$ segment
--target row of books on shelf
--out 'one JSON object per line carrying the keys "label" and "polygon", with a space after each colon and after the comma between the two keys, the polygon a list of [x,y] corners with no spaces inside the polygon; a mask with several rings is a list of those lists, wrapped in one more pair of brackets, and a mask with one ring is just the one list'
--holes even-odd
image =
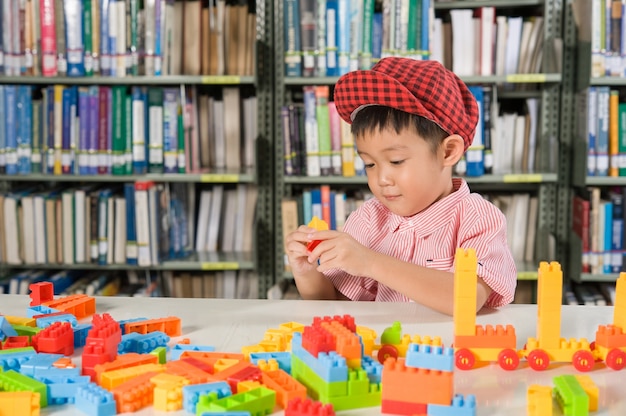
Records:
{"label": "row of books on shelf", "polygon": [[85,294],[89,296],[158,296],[188,298],[225,298],[254,299],[258,298],[258,277],[254,272],[247,270],[215,272],[182,272],[139,270],[117,271],[106,270],[96,271],[74,270],[43,271],[34,269],[11,273],[0,278],[0,293],[29,295],[29,284],[45,281],[53,283],[55,296],[65,296],[75,294]]}
{"label": "row of books on shelf", "polygon": [[495,6],[487,6],[473,9],[450,9],[448,18],[435,18],[433,23],[431,59],[437,60],[460,76],[482,76],[539,73],[543,70],[544,20],[543,16],[497,15]]}
{"label": "row of books on shelf", "polygon": [[626,188],[603,189],[599,187],[590,187],[580,190],[578,194],[573,196],[572,207],[572,230],[580,238],[582,247],[582,271],[586,273],[601,274],[610,274],[622,272],[626,233],[624,231],[625,216],[624,203],[624,198],[626,194]]}
{"label": "row of books on shelf", "polygon": [[585,138],[587,150],[587,176],[626,176],[626,97],[616,89],[612,89],[608,86],[591,86],[580,91],[577,96],[578,112],[584,116],[578,118],[578,124],[577,129],[580,135]]}
{"label": "row of books on shelf", "polygon": [[[297,229],[299,225],[308,224],[314,216],[323,219],[329,225],[330,229],[341,231],[348,216],[373,195],[369,192],[364,190],[355,190],[335,189],[328,185],[322,185],[318,187],[303,189],[300,195],[283,199],[281,203],[281,210],[283,241],[285,241],[288,234]],[[507,220],[507,241],[516,262],[535,262],[535,251],[537,234],[538,210],[538,197],[529,193],[495,194],[484,194],[484,197],[494,203],[504,214]]]}
{"label": "row of books on shelf", "polygon": [[194,251],[194,239],[206,239],[207,234],[215,237],[211,250],[201,246],[198,251],[253,252],[253,230],[257,191],[252,185],[241,184],[223,189],[224,185],[214,185],[213,192],[221,192],[220,203],[212,206],[210,221],[205,220],[209,217],[208,207],[196,204],[196,192],[193,184],[139,181],[118,186],[87,185],[65,188],[43,189],[36,187],[27,187],[0,195],[0,263],[11,265],[32,264],[67,265],[80,264],[154,266],[166,260],[184,258]]}
{"label": "row of books on shelf", "polygon": [[253,75],[256,33],[256,11],[254,2],[239,2],[188,0],[181,1],[93,0],[29,0],[25,1],[3,1],[0,11],[0,73],[11,76],[29,75],[38,76],[89,76],[96,75],[122,77],[129,75]]}
{"label": "row of books on shelf", "polygon": [[[365,175],[363,162],[355,151],[355,142],[350,130],[350,126],[339,116],[334,101],[330,100],[330,86],[304,86],[303,91],[303,102],[282,106],[281,114],[284,155],[284,175],[289,176],[354,176]],[[540,98],[528,98],[511,102],[498,100],[498,87],[470,85],[470,89],[476,98],[479,106],[480,116],[473,143],[462,162],[455,167],[457,175],[480,176],[485,174],[530,173],[538,170],[537,162],[539,151],[551,151],[551,149],[541,149],[538,130],[541,102]]]}
{"label": "row of books on shelf", "polygon": [[626,77],[626,31],[625,4],[620,0],[575,0],[572,4],[572,9],[577,26],[580,40],[590,43],[591,55],[591,77],[603,77],[607,76],[620,77]]}
{"label": "row of books on shelf", "polygon": [[53,85],[41,88],[29,85],[0,85],[0,113],[7,116],[0,119],[0,173],[26,175],[32,173],[47,173],[57,175],[74,175],[168,173],[193,173],[222,168],[236,170],[255,165],[255,141],[257,133],[257,105],[255,95],[246,96],[238,87],[223,87],[209,94],[199,92],[196,86],[167,87],[113,86],[75,86]]}
{"label": "row of books on shelf", "polygon": [[610,306],[614,305],[616,293],[615,290],[615,282],[600,282],[598,283],[587,282],[583,283],[573,283],[564,285],[563,290],[563,304],[576,305],[606,305]]}

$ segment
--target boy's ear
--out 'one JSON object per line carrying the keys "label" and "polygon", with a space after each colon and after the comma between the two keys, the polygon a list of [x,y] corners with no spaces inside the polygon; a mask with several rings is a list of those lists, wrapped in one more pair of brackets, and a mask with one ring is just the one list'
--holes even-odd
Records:
{"label": "boy's ear", "polygon": [[461,158],[465,152],[464,147],[464,141],[461,136],[457,134],[453,134],[444,139],[442,143],[442,147],[445,166],[452,166],[456,164]]}

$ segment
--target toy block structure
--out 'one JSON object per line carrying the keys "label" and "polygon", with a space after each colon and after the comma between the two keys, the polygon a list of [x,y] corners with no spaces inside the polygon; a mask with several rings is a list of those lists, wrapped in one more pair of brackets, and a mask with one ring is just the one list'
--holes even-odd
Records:
{"label": "toy block structure", "polygon": [[[35,377],[40,374],[47,370],[54,369],[54,363],[63,356],[59,354],[39,353],[40,354],[31,355],[27,361],[21,363],[18,370],[21,374],[26,375],[31,377]],[[74,373],[79,373],[77,372],[71,372]]]}
{"label": "toy block structure", "polygon": [[86,340],[86,344],[83,350],[82,359],[83,366],[82,367],[84,375],[90,375],[94,381],[95,374],[94,367],[98,364],[114,361],[118,353],[118,346],[121,340],[121,329],[118,323],[109,315],[105,313],[102,315],[94,315],[92,321],[92,327],[89,331]]}
{"label": "toy block structure", "polygon": [[262,373],[262,382],[264,386],[275,391],[277,404],[284,409],[286,408],[289,402],[296,398],[306,399],[307,388],[284,371],[279,369],[280,370],[268,371]]}
{"label": "toy block structure", "polygon": [[165,347],[170,339],[171,338],[164,333],[159,331],[156,331],[143,334],[136,332],[127,333],[122,336],[121,341],[118,345],[117,350],[118,353],[126,353],[133,352],[141,354],[150,352],[159,347]]}
{"label": "toy block structure", "polygon": [[614,370],[622,370],[626,365],[626,273],[622,272],[616,282],[616,293],[614,305],[613,325],[599,325],[598,329],[596,333],[593,353],[596,359],[604,361],[607,366]]}
{"label": "toy block structure", "polygon": [[54,300],[50,300],[46,302],[42,302],[43,305],[56,310],[69,313],[79,319],[93,315],[96,311],[95,298],[84,294],[76,294],[67,296]]}
{"label": "toy block structure", "polygon": [[38,377],[38,380],[46,384],[48,389],[48,404],[53,405],[70,403],[74,404],[78,389],[81,385],[85,385],[90,382],[90,378],[87,376],[74,375],[70,376],[64,375],[46,375],[48,376]]}
{"label": "toy block structure", "polygon": [[584,416],[588,415],[589,407],[589,398],[574,375],[561,375],[553,378],[554,386],[554,396],[565,416]]}
{"label": "toy block structure", "polygon": [[179,317],[168,317],[166,318],[144,320],[133,322],[129,322],[125,324],[125,334],[133,332],[137,332],[141,334],[145,334],[157,331],[162,332],[171,337],[176,337],[181,335],[181,322]]}
{"label": "toy block structure", "polygon": [[182,390],[183,386],[190,384],[188,380],[181,376],[163,373],[153,376],[150,380],[153,385],[154,383],[153,400],[153,405],[156,410],[167,411],[172,411],[181,410],[183,407],[183,397]]}
{"label": "toy block structure", "polygon": [[33,347],[26,347],[22,348],[17,348],[1,350],[0,353],[0,370],[6,371],[11,370],[19,370],[22,363],[26,362],[37,354]]}
{"label": "toy block structure", "polygon": [[335,412],[331,404],[323,404],[319,402],[311,400],[307,398],[302,399],[297,397],[289,401],[286,408],[284,410],[284,416],[335,416]]}
{"label": "toy block structure", "polygon": [[100,364],[94,366],[95,379],[96,383],[101,385],[102,374],[106,372],[146,364],[158,364],[158,360],[157,357],[151,354],[146,354],[129,353],[125,354],[120,354],[112,361]]}
{"label": "toy block structure", "polygon": [[545,386],[533,384],[528,387],[527,392],[527,416],[552,416],[553,412],[553,407],[552,388],[549,386]]}
{"label": "toy block structure", "polygon": [[20,391],[14,392],[4,391],[0,391],[0,415],[5,416],[40,416],[40,397],[39,393],[28,391]]}
{"label": "toy block structure", "polygon": [[467,370],[473,368],[476,362],[498,362],[501,367],[506,370],[515,370],[519,364],[519,357],[517,352],[515,328],[510,325],[484,326],[476,324],[477,268],[478,263],[475,250],[458,248],[455,257],[454,290],[454,343],[457,368]]}
{"label": "toy block structure", "polygon": [[37,283],[33,283],[29,285],[30,293],[30,297],[31,301],[29,305],[32,306],[36,306],[49,301],[52,301],[54,297],[54,290],[53,283],[49,282],[39,282]]}
{"label": "toy block structure", "polygon": [[260,387],[249,391],[228,396],[221,398],[214,392],[200,396],[196,409],[196,414],[202,414],[205,412],[220,412],[247,411],[254,416],[263,416],[272,413],[276,402],[276,393],[273,391],[264,387]]}
{"label": "toy block structure", "polygon": [[144,364],[135,366],[128,367],[102,373],[99,385],[108,390],[112,390],[116,387],[129,380],[140,375],[151,372],[161,373],[165,371],[165,366],[158,364]]}
{"label": "toy block structure", "polygon": [[538,273],[537,312],[537,337],[528,339],[525,349],[518,351],[520,355],[526,358],[531,368],[538,371],[545,370],[553,362],[571,362],[578,371],[589,371],[595,366],[595,359],[592,353],[589,342],[584,338],[578,340],[572,339],[568,340],[561,338],[562,272],[559,262],[541,262]]}
{"label": "toy block structure", "polygon": [[259,368],[245,361],[241,361],[223,370],[215,372],[212,377],[213,379],[226,381],[230,386],[233,394],[237,393],[238,383],[245,381],[256,381],[261,382],[262,378],[262,373]]}
{"label": "toy block structure", "polygon": [[38,352],[49,353],[56,353],[71,357],[74,351],[74,331],[71,324],[68,322],[54,322],[32,337],[33,346]]}
{"label": "toy block structure", "polygon": [[588,408],[590,412],[597,411],[599,406],[599,390],[597,385],[593,381],[590,376],[586,375],[576,375],[574,376],[584,391],[588,395],[589,404]]}
{"label": "toy block structure", "polygon": [[11,336],[6,338],[6,339],[3,345],[0,341],[0,349],[7,349],[22,348],[31,346],[31,342],[30,337],[25,335],[21,336],[17,336]]}
{"label": "toy block structure", "polygon": [[88,383],[79,387],[76,394],[75,405],[78,409],[89,415],[98,416],[111,416],[116,414],[116,405],[113,395],[99,386],[93,383]]}
{"label": "toy block structure", "polygon": [[233,395],[229,385],[224,381],[214,381],[203,384],[185,385],[182,390],[183,394],[183,409],[189,413],[196,414],[196,408],[200,397],[204,395],[209,395],[210,393],[214,393],[217,399]]}

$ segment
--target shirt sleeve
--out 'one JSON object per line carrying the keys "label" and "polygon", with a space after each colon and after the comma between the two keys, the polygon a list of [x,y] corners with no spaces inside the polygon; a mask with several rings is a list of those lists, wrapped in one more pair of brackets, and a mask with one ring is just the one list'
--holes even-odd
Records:
{"label": "shirt sleeve", "polygon": [[477,274],[493,290],[486,302],[486,306],[494,308],[500,307],[512,303],[517,283],[517,272],[511,251],[508,246],[506,233],[507,227],[505,216],[496,206],[481,198],[475,207],[466,211],[467,215],[461,223],[461,227],[459,231],[459,243],[462,248],[474,248],[477,254],[478,262]]}
{"label": "shirt sleeve", "polygon": [[[355,276],[347,273],[339,269],[333,269],[325,272],[325,275],[333,284],[336,289],[351,300],[356,301],[375,301],[378,290],[378,282],[372,279],[360,276]],[[349,215],[344,225],[343,232],[347,233],[364,246],[369,247],[369,242],[367,241],[368,229],[371,222],[366,219],[369,217],[367,203]]]}

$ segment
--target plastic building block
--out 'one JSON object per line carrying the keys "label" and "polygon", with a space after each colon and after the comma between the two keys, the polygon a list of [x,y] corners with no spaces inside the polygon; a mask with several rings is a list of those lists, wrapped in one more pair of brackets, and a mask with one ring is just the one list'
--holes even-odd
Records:
{"label": "plastic building block", "polygon": [[211,412],[215,411],[219,412],[230,411],[247,411],[256,415],[268,414],[272,412],[276,402],[276,393],[269,389],[260,386],[259,388],[249,391],[222,398],[217,398],[215,391],[200,397],[197,406],[196,414],[201,414],[204,412]]}
{"label": "plastic building block", "polygon": [[29,391],[39,393],[40,397],[40,407],[44,407],[47,406],[47,386],[41,382],[19,373],[13,370],[9,370],[4,372],[0,372],[0,391]]}
{"label": "plastic building block", "polygon": [[262,381],[262,371],[257,367],[245,362],[241,362],[237,364],[219,372],[214,373],[213,378],[227,381],[230,386],[233,393],[237,393],[237,386],[239,382],[250,380],[253,381]]}
{"label": "plastic building block", "polygon": [[123,320],[118,321],[118,322],[120,326],[122,335],[126,334],[126,324],[136,322],[144,321],[148,319],[149,318],[141,317],[136,317],[138,318],[134,318]]}
{"label": "plastic building block", "polygon": [[327,353],[331,351],[335,351],[335,341],[331,333],[325,331],[318,327],[309,326],[304,328],[302,335],[302,347],[314,356],[317,357],[320,352]]}
{"label": "plastic building block", "polygon": [[53,368],[53,364],[62,356],[59,354],[40,353],[35,355],[30,356],[28,360],[22,363],[19,369],[20,373],[31,377],[35,377],[37,372],[43,370],[47,370]]}
{"label": "plastic building block", "polygon": [[49,301],[43,303],[44,305],[54,309],[72,314],[79,319],[93,315],[96,311],[95,298],[84,294],[76,294]]}
{"label": "plastic building block", "polygon": [[589,401],[589,412],[598,411],[599,395],[599,390],[597,385],[593,381],[590,376],[586,375],[575,375],[575,377],[588,397]]}
{"label": "plastic building block", "polygon": [[62,357],[53,363],[53,367],[61,369],[74,368],[76,368],[75,364],[72,362],[71,358],[67,357]]}
{"label": "plastic building block", "polygon": [[292,399],[297,398],[306,399],[306,387],[293,378],[287,373],[282,370],[263,372],[262,377],[263,385],[275,391],[277,404],[283,408],[286,408],[288,404]]}
{"label": "plastic building block", "polygon": [[276,360],[278,364],[280,369],[284,370],[285,372],[290,373],[291,371],[291,352],[256,352],[249,355],[249,361],[254,364],[258,364],[260,360],[270,361],[268,360]]}
{"label": "plastic building block", "polygon": [[356,371],[350,371],[347,383],[347,395],[329,397],[320,396],[320,401],[332,404],[334,409],[338,411],[367,407],[373,407],[380,406],[382,398],[381,393],[381,384],[370,383],[369,379],[366,373],[360,369]]}
{"label": "plastic building block", "polygon": [[[300,333],[294,333],[292,340],[292,354],[300,359],[317,374],[324,380],[328,382],[339,381],[343,381],[347,380],[348,372],[348,367],[345,358],[332,351],[327,354],[321,352],[317,358],[312,355],[301,346],[302,336]],[[293,358],[292,363],[293,366]]]}
{"label": "plastic building block", "polygon": [[166,318],[144,320],[126,323],[124,333],[137,332],[141,334],[145,334],[157,331],[162,332],[171,337],[176,337],[181,335],[181,322],[179,317],[168,317]]}
{"label": "plastic building block", "polygon": [[[313,217],[309,223],[308,222],[308,227],[310,227],[320,231],[328,230],[329,229],[329,225],[323,220],[316,216],[313,216]],[[322,241],[320,240],[313,240],[307,244],[307,250],[310,251],[314,250],[314,248]]]}
{"label": "plastic building block", "polygon": [[11,336],[7,338],[3,346],[0,342],[0,349],[9,349],[29,347],[30,345],[30,337],[25,335],[20,336]]}
{"label": "plastic building block", "polygon": [[456,252],[455,257],[454,290],[454,304],[453,308],[454,324],[454,336],[468,336],[475,335],[476,319],[476,289],[477,259],[475,249],[463,249],[459,248]]}
{"label": "plastic building block", "polygon": [[63,312],[54,313],[39,316],[37,315],[33,316],[39,328],[45,328],[57,322],[65,322],[70,323],[72,327],[78,324],[77,318],[73,315],[68,313]]}
{"label": "plastic building block", "polygon": [[35,392],[26,391],[8,392],[0,391],[0,415],[5,416],[40,416],[40,394]]}
{"label": "plastic building block", "polygon": [[76,391],[75,406],[88,415],[99,416],[111,416],[116,414],[116,405],[113,395],[99,386],[93,383],[87,383],[89,384],[80,385]]}
{"label": "plastic building block", "polygon": [[45,302],[53,300],[54,294],[54,288],[52,282],[39,282],[37,283],[32,283],[29,287],[30,291],[30,295],[31,301],[29,305],[32,306],[36,306],[40,305]]}
{"label": "plastic building block", "polygon": [[428,404],[427,409],[427,416],[476,416],[476,400],[475,396],[471,395],[464,397],[458,394],[454,396],[451,404],[447,406],[446,405]]}
{"label": "plastic building block", "polygon": [[183,392],[183,409],[189,413],[196,414],[196,407],[200,397],[204,395],[208,395],[210,393],[215,393],[218,399],[232,395],[230,387],[225,381],[216,381],[214,382],[183,386],[182,392]]}
{"label": "plastic building block", "polygon": [[212,346],[206,346],[187,344],[176,344],[171,348],[170,353],[170,359],[175,360],[179,359],[184,351],[206,351],[208,352],[215,351],[215,348]]}
{"label": "plastic building block", "polygon": [[424,403],[408,403],[399,401],[387,400],[383,399],[381,405],[381,413],[389,414],[412,415],[426,415],[427,411],[428,405]]}
{"label": "plastic building block", "polygon": [[306,398],[296,397],[288,402],[287,406],[284,411],[284,416],[334,416],[335,414],[332,404],[326,404]]}
{"label": "plastic building block", "polygon": [[383,365],[376,361],[372,358],[368,356],[364,356],[362,359],[362,367],[363,371],[365,371],[369,378],[371,383],[380,383],[382,376]]}
{"label": "plastic building block", "polygon": [[163,346],[156,348],[150,352],[150,354],[155,355],[159,364],[165,364],[167,360],[167,347]]}
{"label": "plastic building block", "polygon": [[98,364],[100,364],[112,361],[117,357],[117,347],[121,340],[121,329],[116,321],[110,315],[106,314],[100,315],[94,315],[92,319],[92,328],[89,330],[82,356],[82,364],[83,374],[95,377],[94,367]]}
{"label": "plastic building block", "polygon": [[135,366],[123,368],[105,372],[101,374],[99,384],[107,390],[111,390],[123,383],[133,378],[146,373],[151,372],[162,373],[165,369],[164,365],[157,364],[143,364]]}
{"label": "plastic building block", "polygon": [[111,390],[116,403],[116,409],[118,413],[135,412],[139,410],[152,405],[154,396],[154,386],[150,380],[159,373],[155,372],[148,372],[133,378],[119,385]]}
{"label": "plastic building block", "polygon": [[0,316],[0,341],[4,340],[7,337],[14,336],[18,336],[18,334],[12,326],[4,316]]}
{"label": "plastic building block", "polygon": [[0,351],[0,370],[6,371],[10,370],[14,370],[18,371],[23,363],[27,361],[32,357],[36,356],[36,351],[31,347],[25,347],[23,348],[17,348],[6,350]]}
{"label": "plastic building block", "polygon": [[454,350],[451,348],[439,346],[435,346],[420,344],[411,344],[405,358],[405,365],[408,367],[412,367],[444,371],[453,371],[454,367]]}
{"label": "plastic building block", "polygon": [[103,373],[120,369],[146,364],[158,364],[158,360],[156,356],[151,354],[145,354],[129,353],[119,355],[116,359],[110,362],[99,364],[94,367],[95,378],[97,383],[101,385],[101,378]]}
{"label": "plastic building block", "polygon": [[377,337],[377,333],[373,329],[361,326],[357,326],[356,332],[361,338],[361,343],[363,346],[363,356],[372,356],[376,342]]}
{"label": "plastic building block", "polygon": [[331,334],[331,335],[335,341],[335,351],[349,361],[352,360],[358,360],[358,365],[360,368],[360,361],[362,354],[362,347],[359,336],[341,323],[337,321],[333,321],[331,322],[322,322],[320,326],[324,330]]}
{"label": "plastic building block", "polygon": [[23,317],[17,316],[5,315],[4,317],[9,323],[15,327],[17,325],[36,327],[36,323],[35,320],[29,317]]}
{"label": "plastic building block", "polygon": [[38,380],[46,384],[48,388],[48,405],[55,404],[55,405],[69,403],[74,403],[78,388],[82,385],[86,385],[90,382],[90,378],[87,376],[74,375],[76,376],[53,376],[49,378],[47,377],[38,378]]}
{"label": "plastic building block", "polygon": [[213,365],[210,364],[192,357],[185,357],[180,360],[181,361],[185,362],[202,371],[209,374],[214,374],[215,370],[213,366]]}
{"label": "plastic building block", "polygon": [[575,376],[571,375],[561,375],[553,378],[554,386],[554,396],[562,411],[565,416],[584,416],[588,415],[589,407],[589,398]]}
{"label": "plastic building block", "polygon": [[552,388],[549,386],[544,386],[533,384],[528,387],[527,392],[527,416],[552,416],[553,412],[553,407]]}
{"label": "plastic building block", "polygon": [[616,282],[615,297],[613,316],[613,325],[621,329],[626,332],[626,272],[621,272]]}
{"label": "plastic building block", "polygon": [[182,387],[190,382],[183,377],[169,374],[161,373],[151,378],[150,380],[155,386],[153,393],[153,405],[156,410],[167,411],[173,411],[183,409],[183,400]]}
{"label": "plastic building block", "polygon": [[86,344],[86,342],[89,331],[92,327],[92,325],[87,323],[79,323],[73,327],[74,333],[74,347],[77,348],[84,347]]}
{"label": "plastic building block", "polygon": [[33,318],[34,316],[41,315],[57,313],[62,312],[44,305],[37,305],[27,308],[27,315],[29,318]]}
{"label": "plastic building block", "polygon": [[431,370],[411,367],[407,367],[403,358],[396,359],[390,358],[385,361],[382,375],[382,379],[384,387],[383,392],[382,399],[387,400],[411,403],[417,403],[449,405],[453,397],[453,373],[445,371]]}
{"label": "plastic building block", "polygon": [[279,365],[277,361],[273,359],[268,360],[270,361],[260,360],[256,361],[256,365],[262,372],[275,371],[280,369]]}
{"label": "plastic building block", "polygon": [[35,335],[32,339],[33,346],[38,352],[62,354],[66,356],[71,356],[74,351],[74,332],[70,322],[54,322]]}
{"label": "plastic building block", "polygon": [[205,412],[200,415],[201,416],[251,416],[251,413],[247,411],[226,411],[222,412],[210,411],[209,412]]}
{"label": "plastic building block", "polygon": [[119,354],[132,352],[140,353],[149,353],[157,347],[166,346],[170,338],[165,333],[158,331],[142,334],[134,332],[123,335],[121,341],[118,346],[118,352]]}

